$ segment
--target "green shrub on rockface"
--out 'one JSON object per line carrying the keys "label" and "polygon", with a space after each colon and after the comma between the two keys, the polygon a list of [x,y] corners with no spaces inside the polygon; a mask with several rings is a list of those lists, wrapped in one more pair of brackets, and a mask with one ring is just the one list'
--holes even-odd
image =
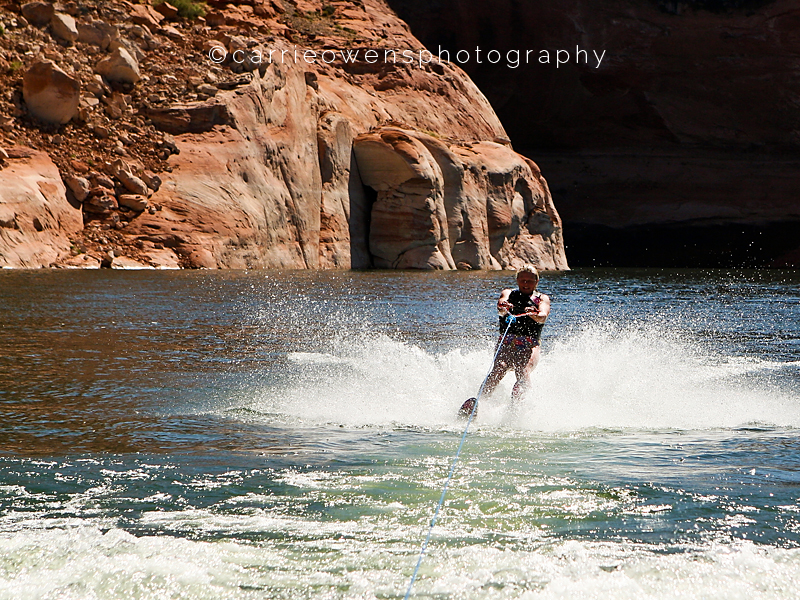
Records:
{"label": "green shrub on rockface", "polygon": [[[169,3],[178,10],[178,13],[181,17],[189,19],[194,19],[205,15],[207,11],[207,6],[204,0],[169,0]],[[167,0],[157,0],[152,4],[156,5],[161,4]]]}

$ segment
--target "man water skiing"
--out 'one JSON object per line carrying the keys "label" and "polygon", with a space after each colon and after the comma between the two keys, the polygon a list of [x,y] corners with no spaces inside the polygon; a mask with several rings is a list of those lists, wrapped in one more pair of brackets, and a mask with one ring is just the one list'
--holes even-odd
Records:
{"label": "man water skiing", "polygon": [[[518,290],[503,289],[497,303],[497,308],[499,313],[500,347],[495,346],[496,356],[492,369],[485,382],[482,393],[491,394],[508,371],[513,368],[517,379],[512,392],[512,405],[516,404],[530,388],[530,375],[540,359],[540,347],[539,342],[542,329],[550,311],[550,300],[548,296],[537,291],[539,276],[537,271],[532,265],[525,265],[517,271],[516,277]],[[471,397],[462,406],[459,412],[463,416],[470,416],[477,399]],[[516,317],[509,326],[510,315]]]}

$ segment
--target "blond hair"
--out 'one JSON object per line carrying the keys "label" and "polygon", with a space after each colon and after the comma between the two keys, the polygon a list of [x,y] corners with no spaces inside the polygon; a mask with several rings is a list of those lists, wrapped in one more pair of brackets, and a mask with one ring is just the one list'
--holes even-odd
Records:
{"label": "blond hair", "polygon": [[532,264],[526,264],[519,268],[516,272],[515,278],[516,277],[523,273],[529,273],[535,276],[538,281],[539,277],[539,274],[537,270]]}

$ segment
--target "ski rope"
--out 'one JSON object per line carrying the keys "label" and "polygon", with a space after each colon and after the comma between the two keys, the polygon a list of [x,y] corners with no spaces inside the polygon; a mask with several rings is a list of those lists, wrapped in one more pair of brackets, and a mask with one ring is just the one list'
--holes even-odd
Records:
{"label": "ski rope", "polygon": [[410,581],[404,600],[408,600],[425,554],[441,508],[443,504],[451,481],[471,423],[476,413],[480,399],[503,343],[512,323],[516,320],[516,316],[508,314],[508,324],[497,346],[491,366],[481,385],[470,415],[462,435],[458,448],[451,465],[449,473],[433,516],[425,539],[420,552],[417,563]]}

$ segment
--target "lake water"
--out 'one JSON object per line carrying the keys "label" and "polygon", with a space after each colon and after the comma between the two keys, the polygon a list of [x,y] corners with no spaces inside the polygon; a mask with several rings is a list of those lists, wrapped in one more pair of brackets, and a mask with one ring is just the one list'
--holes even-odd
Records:
{"label": "lake water", "polygon": [[[465,425],[454,416],[463,399],[476,394],[490,365],[496,329],[495,298],[513,280],[510,273],[308,272],[0,271],[0,599],[403,598]],[[493,397],[481,399],[411,597],[444,599],[567,598],[800,598],[800,273],[791,271],[578,270],[544,276],[539,289],[552,297],[553,311],[543,333],[543,357],[533,376],[534,389],[516,414],[507,410],[513,375],[508,375]]]}

